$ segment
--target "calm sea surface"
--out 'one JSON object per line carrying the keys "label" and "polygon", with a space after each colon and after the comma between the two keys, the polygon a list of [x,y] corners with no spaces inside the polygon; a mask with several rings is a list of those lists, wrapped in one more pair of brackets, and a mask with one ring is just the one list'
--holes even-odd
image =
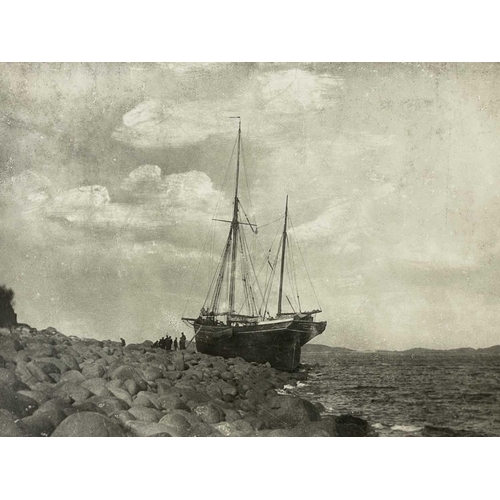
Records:
{"label": "calm sea surface", "polygon": [[443,436],[447,435],[500,436],[500,355],[397,354],[393,353],[354,353],[345,354],[331,353],[302,353],[301,362],[310,368],[308,380],[294,388],[288,387],[286,391],[324,405],[326,414],[340,414],[347,413],[365,418],[369,421],[380,436]]}

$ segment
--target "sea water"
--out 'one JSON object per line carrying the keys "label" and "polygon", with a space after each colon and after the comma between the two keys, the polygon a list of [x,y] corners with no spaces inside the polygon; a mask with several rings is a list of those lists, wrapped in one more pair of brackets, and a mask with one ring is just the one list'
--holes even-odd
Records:
{"label": "sea water", "polygon": [[293,387],[287,386],[283,392],[298,395],[313,402],[321,403],[325,414],[350,414],[367,419],[379,436],[438,436],[455,435],[478,436],[500,436],[500,355],[466,354],[455,355],[435,353],[427,354],[383,353],[303,353],[300,361],[309,369],[308,380]]}

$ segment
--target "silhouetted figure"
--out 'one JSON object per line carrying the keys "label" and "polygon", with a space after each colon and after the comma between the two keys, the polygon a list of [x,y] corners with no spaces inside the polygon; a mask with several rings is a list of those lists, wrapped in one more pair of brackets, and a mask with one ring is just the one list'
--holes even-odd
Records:
{"label": "silhouetted figure", "polygon": [[166,348],[169,352],[172,348],[172,340],[170,336],[167,336],[166,344]]}
{"label": "silhouetted figure", "polygon": [[173,343],[174,349],[176,352],[178,349],[178,341],[176,337]]}
{"label": "silhouetted figure", "polygon": [[185,350],[186,348],[186,337],[182,331],[181,336],[179,342],[179,346],[180,350]]}
{"label": "silhouetted figure", "polygon": [[126,341],[122,338],[120,338],[121,343],[122,347],[126,345]]}

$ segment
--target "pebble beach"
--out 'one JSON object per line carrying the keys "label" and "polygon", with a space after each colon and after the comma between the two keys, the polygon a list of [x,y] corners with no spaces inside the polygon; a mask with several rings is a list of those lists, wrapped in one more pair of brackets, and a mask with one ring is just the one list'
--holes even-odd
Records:
{"label": "pebble beach", "polygon": [[227,359],[201,354],[191,347],[182,351],[167,351],[154,347],[151,341],[126,345],[110,340],[98,340],[68,336],[50,327],[41,331],[26,325],[0,329],[0,436],[25,437],[264,437],[272,436],[319,437],[368,436],[374,434],[366,420],[348,415],[325,415],[321,403],[314,404],[303,398],[282,393],[282,388],[290,388],[307,379],[307,368],[291,373],[279,371],[266,364],[249,363],[240,358]]}

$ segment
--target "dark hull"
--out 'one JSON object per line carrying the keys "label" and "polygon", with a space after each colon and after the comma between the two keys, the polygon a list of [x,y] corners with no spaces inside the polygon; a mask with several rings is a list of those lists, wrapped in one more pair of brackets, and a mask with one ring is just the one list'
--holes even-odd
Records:
{"label": "dark hull", "polygon": [[197,350],[202,353],[227,358],[240,357],[250,362],[264,363],[268,362],[275,368],[288,371],[294,370],[299,365],[302,346],[317,335],[322,333],[326,326],[326,322],[315,322],[290,319],[285,321],[261,323],[253,325],[240,326],[214,325],[194,323]]}

